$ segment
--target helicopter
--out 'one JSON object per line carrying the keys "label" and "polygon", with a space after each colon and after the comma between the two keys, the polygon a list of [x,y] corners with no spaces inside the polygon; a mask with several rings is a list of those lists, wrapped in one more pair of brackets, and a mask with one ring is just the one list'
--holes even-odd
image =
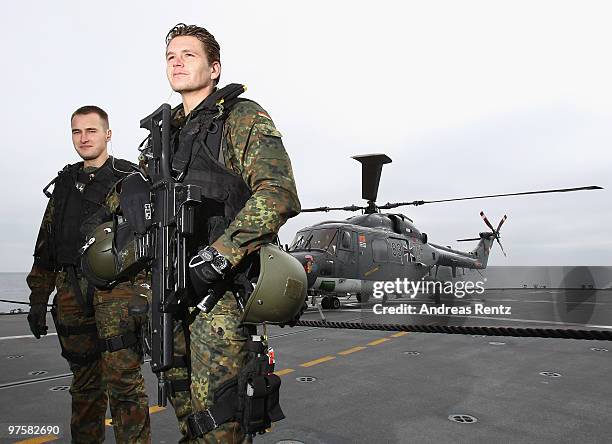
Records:
{"label": "helicopter", "polygon": [[[362,164],[362,198],[367,201],[367,206],[321,207],[302,209],[302,212],[328,212],[333,210],[358,211],[363,213],[344,220],[328,220],[299,230],[290,245],[286,246],[287,251],[301,262],[307,274],[309,296],[314,307],[317,298],[321,296],[321,309],[338,309],[341,305],[339,296],[355,296],[358,302],[367,303],[373,295],[376,283],[400,279],[415,282],[422,280],[437,281],[439,266],[451,267],[453,279],[457,276],[457,268],[485,270],[492,246],[496,241],[505,256],[506,254],[500,240],[500,230],[508,216],[503,216],[497,226],[493,226],[482,210],[480,214],[489,231],[481,232],[477,238],[459,239],[460,242],[479,241],[472,251],[461,251],[429,242],[427,234],[416,227],[413,220],[401,213],[384,213],[380,210],[389,210],[404,206],[419,206],[424,204],[512,196],[603,189],[598,186],[593,186],[477,196],[427,201],[423,200],[376,205],[376,200],[383,165],[391,163],[391,158],[384,154],[368,154],[351,157]],[[440,293],[434,293],[435,303],[440,304]],[[387,294],[381,297],[383,304],[387,299]]]}

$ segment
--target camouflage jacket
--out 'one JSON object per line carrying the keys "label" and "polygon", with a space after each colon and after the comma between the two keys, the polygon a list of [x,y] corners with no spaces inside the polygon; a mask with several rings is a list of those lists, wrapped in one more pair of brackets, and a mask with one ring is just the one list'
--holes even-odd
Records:
{"label": "camouflage jacket", "polygon": [[[265,110],[253,101],[241,101],[234,106],[225,121],[223,137],[226,143],[222,144],[225,166],[241,176],[249,188],[252,194],[241,211],[237,215],[224,232],[212,245],[235,266],[245,255],[256,250],[263,244],[273,242],[281,226],[290,218],[298,214],[301,209],[289,157],[282,143],[282,136]],[[175,125],[181,127],[185,118],[181,105],[173,111]],[[116,211],[119,204],[118,193],[112,193],[106,203],[112,211]]]}
{"label": "camouflage jacket", "polygon": [[223,155],[226,166],[241,176],[253,194],[243,208],[221,236],[211,245],[235,265],[247,254],[258,249],[262,244],[274,241],[281,226],[290,218],[298,214],[301,209],[290,160],[281,140],[282,136],[265,110],[254,101],[241,101],[234,106],[225,121],[224,134],[225,141]]}

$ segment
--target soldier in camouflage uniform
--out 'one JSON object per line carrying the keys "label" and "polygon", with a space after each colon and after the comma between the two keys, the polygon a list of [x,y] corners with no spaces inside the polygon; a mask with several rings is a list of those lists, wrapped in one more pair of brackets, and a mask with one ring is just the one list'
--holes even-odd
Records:
{"label": "soldier in camouflage uniform", "polygon": [[[281,226],[290,218],[298,214],[300,208],[290,160],[283,146],[281,136],[267,112],[255,102],[245,100],[234,104],[223,125],[222,140],[218,158],[230,172],[242,179],[248,188],[250,196],[243,207],[217,238],[213,239],[207,248],[227,266],[220,270],[205,262],[195,274],[203,279],[201,284],[211,284],[222,277],[223,272],[238,265],[246,255],[255,251],[262,245],[274,241]],[[190,337],[189,343],[191,367],[191,403],[194,411],[202,411],[213,406],[213,392],[224,382],[236,376],[245,363],[247,353],[245,347],[248,332],[240,325],[241,314],[231,293],[226,293],[209,314],[200,313],[189,327]],[[203,101],[216,90],[221,70],[219,45],[212,35],[204,28],[179,24],[168,33],[166,40],[167,75],[172,89],[182,95],[182,103],[173,112],[173,128],[179,133],[173,138],[175,151],[183,137],[189,137],[187,125],[200,113]],[[226,422],[195,442],[218,443],[238,443],[247,439],[237,422]],[[194,153],[196,144],[206,149],[204,141],[206,131],[201,131],[193,141]],[[196,229],[206,230],[207,221],[196,215]]]}
{"label": "soldier in camouflage uniform", "polygon": [[[150,443],[150,424],[147,397],[140,368],[142,355],[134,341],[139,322],[128,314],[128,303],[133,294],[141,290],[132,283],[124,283],[108,291],[94,291],[82,275],[77,263],[75,245],[84,244],[84,237],[80,230],[86,222],[84,218],[97,212],[112,185],[130,170],[130,162],[108,157],[107,144],[111,136],[106,112],[94,105],[77,109],[71,118],[74,147],[84,162],[66,167],[55,180],[55,188],[46,208],[35,248],[33,267],[26,280],[31,291],[28,321],[33,334],[38,338],[47,333],[46,308],[50,294],[57,289],[52,311],[63,355],[68,360],[73,376],[70,392],[72,397],[71,435],[73,443],[98,443],[104,441],[106,408],[109,401],[116,443]],[[93,195],[99,197],[97,202],[91,201]]]}

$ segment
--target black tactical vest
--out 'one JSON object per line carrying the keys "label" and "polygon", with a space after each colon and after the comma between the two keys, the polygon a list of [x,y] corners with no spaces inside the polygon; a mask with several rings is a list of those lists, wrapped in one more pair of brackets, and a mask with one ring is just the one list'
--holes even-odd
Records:
{"label": "black tactical vest", "polygon": [[202,104],[192,111],[185,124],[180,128],[174,128],[171,137],[174,152],[172,166],[173,171],[178,181],[199,186],[202,191],[202,202],[196,209],[195,219],[198,228],[189,241],[190,250],[212,243],[219,238],[244,206],[253,193],[240,175],[231,170],[219,159],[223,151],[223,124],[233,105],[242,99],[236,99],[225,102],[221,112],[215,104],[233,84],[213,93]]}
{"label": "black tactical vest", "polygon": [[95,224],[104,222],[104,217],[100,217],[101,213],[108,214],[104,207],[105,199],[112,185],[125,176],[127,172],[132,172],[136,166],[122,159],[115,159],[113,169],[113,161],[110,156],[103,166],[90,173],[83,172],[83,162],[66,166],[59,174],[55,181],[55,187],[53,192],[54,206],[53,232],[51,234],[51,250],[52,261],[56,268],[67,265],[78,265],[78,250],[84,243],[86,234],[94,228],[88,221],[96,220]]}

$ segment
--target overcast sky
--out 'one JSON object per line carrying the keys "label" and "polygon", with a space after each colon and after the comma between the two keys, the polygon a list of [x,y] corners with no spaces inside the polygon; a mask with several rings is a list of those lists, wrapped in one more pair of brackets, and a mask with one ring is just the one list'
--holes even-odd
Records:
{"label": "overcast sky", "polygon": [[[136,160],[136,147],[146,135],[137,122],[167,100],[174,105],[180,101],[165,79],[164,35],[177,22],[199,24],[210,30],[221,44],[222,84],[236,82],[248,84],[248,95],[271,113],[292,160],[302,206],[361,204],[360,166],[351,155],[384,152],[394,160],[384,167],[378,203],[500,193],[597,184],[607,190],[433,205],[402,209],[434,243],[471,248],[453,241],[486,230],[478,214],[482,208],[495,226],[504,213],[509,217],[501,232],[507,259],[495,247],[489,265],[612,265],[612,180],[612,78],[610,2],[513,1],[386,2],[324,1],[194,2],[115,1],[95,2],[22,0],[5,5],[0,21],[3,32],[2,107],[3,172],[0,176],[1,217],[0,222],[0,271],[29,271],[32,251],[46,201],[40,189],[66,164],[79,160],[70,141],[69,115],[79,106],[94,103],[109,111],[115,156]],[[346,218],[351,214],[339,213],[301,215],[289,221],[280,234],[287,243],[298,229],[322,220]]]}

